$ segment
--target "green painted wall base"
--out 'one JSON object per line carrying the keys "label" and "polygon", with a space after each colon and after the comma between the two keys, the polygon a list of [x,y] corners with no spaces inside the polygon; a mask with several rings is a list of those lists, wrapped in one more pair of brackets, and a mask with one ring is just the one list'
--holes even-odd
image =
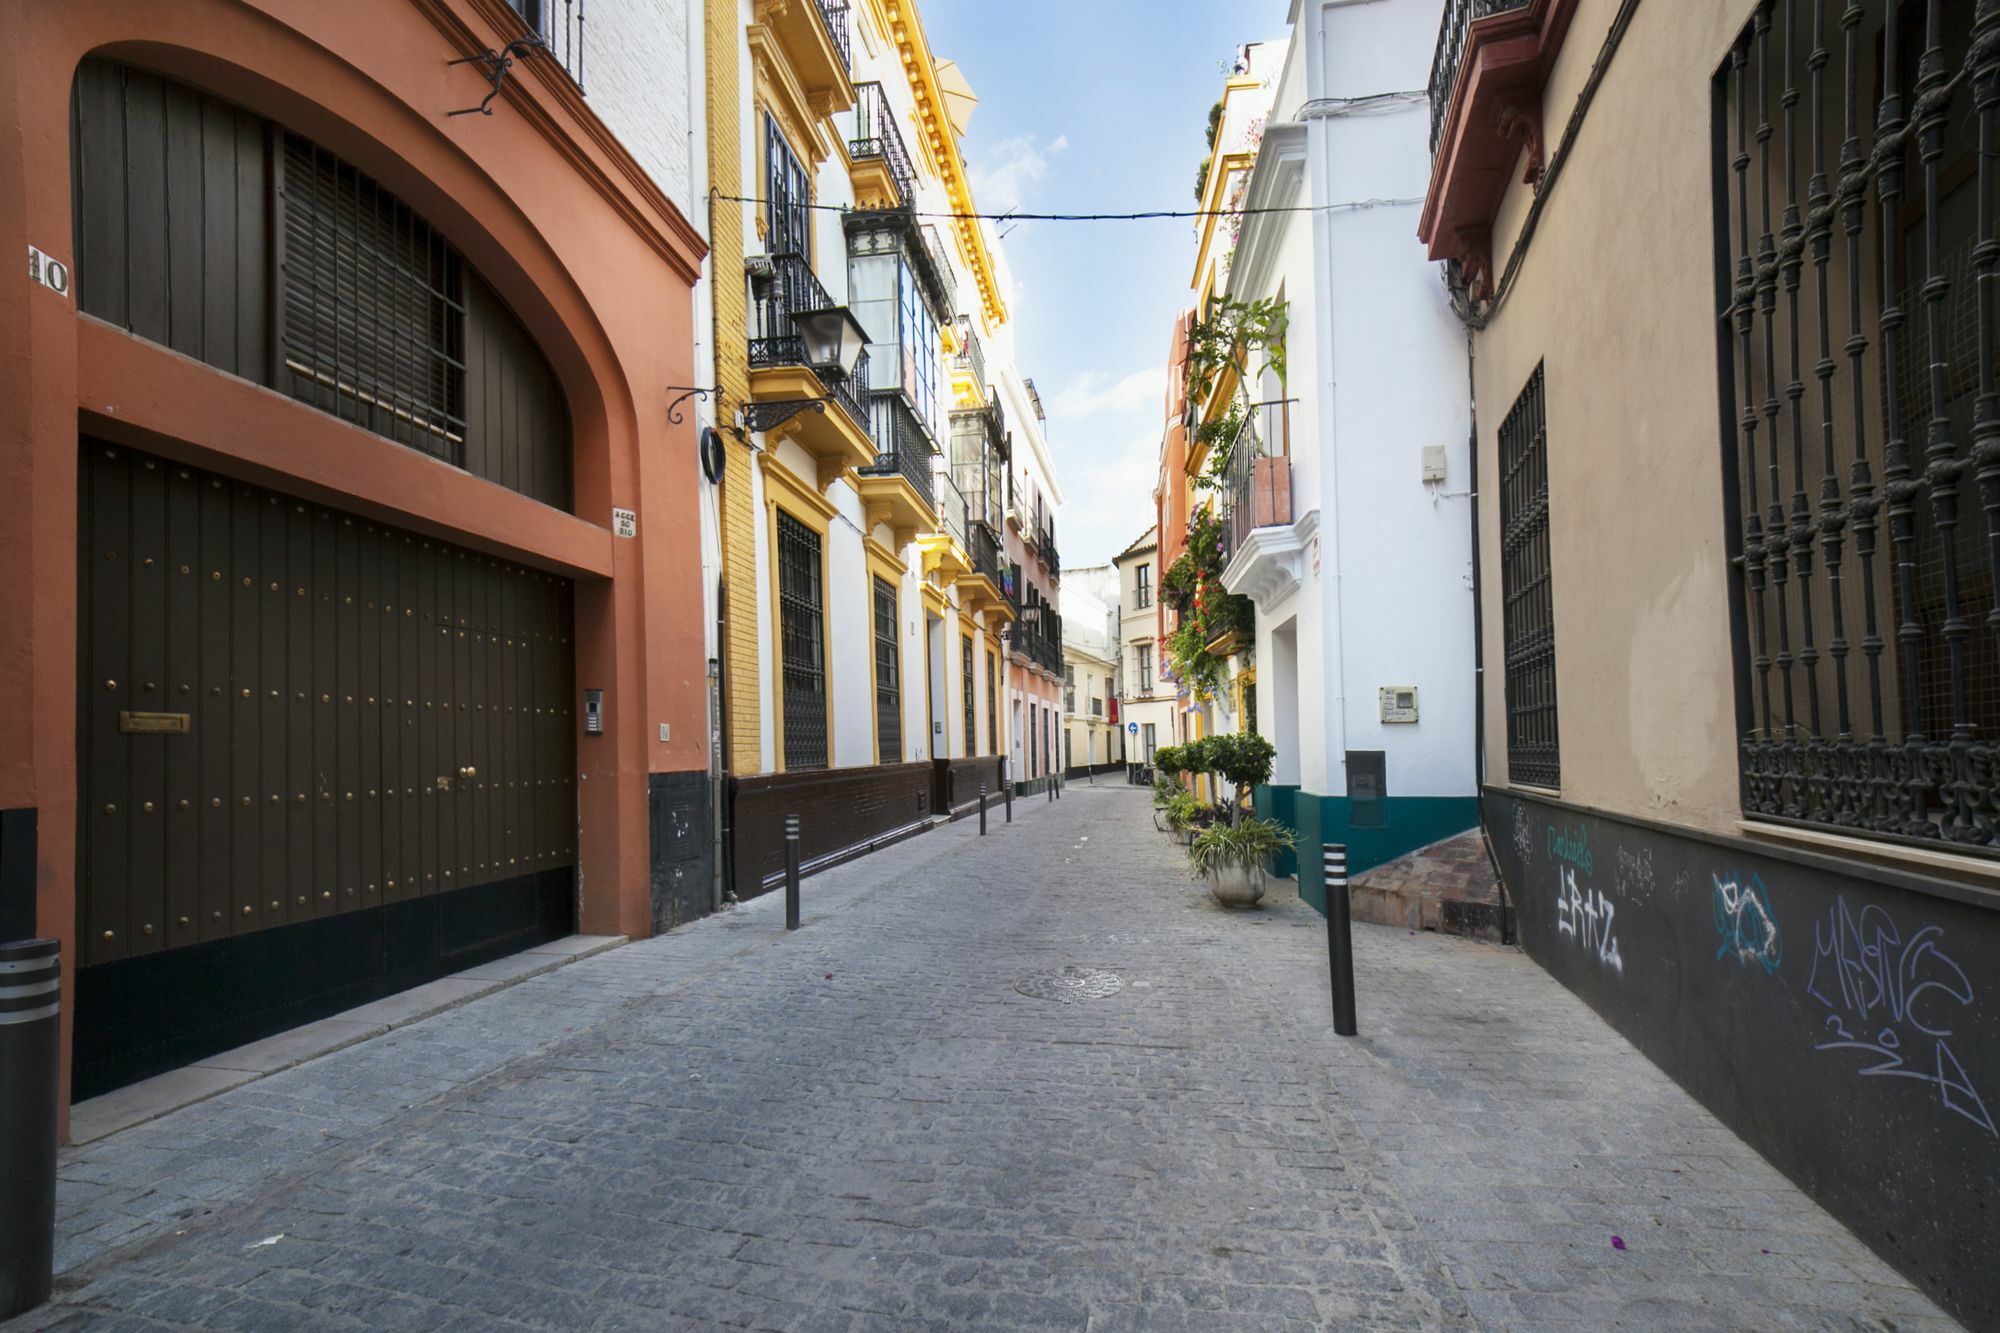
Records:
{"label": "green painted wall base", "polygon": [[[1279,822],[1295,830],[1295,802],[1300,789],[1297,785],[1270,784],[1256,788],[1253,794],[1253,808],[1258,817]],[[1295,851],[1284,851],[1275,858],[1271,873],[1280,877],[1289,877],[1297,874],[1298,859]]]}
{"label": "green painted wall base", "polygon": [[1387,800],[1384,827],[1352,827],[1349,798],[1321,795],[1295,787],[1272,786],[1258,789],[1255,805],[1260,816],[1279,820],[1295,832],[1298,851],[1278,859],[1274,874],[1296,874],[1300,897],[1324,914],[1325,901],[1320,850],[1325,843],[1344,843],[1348,853],[1348,872],[1351,877],[1477,825],[1478,803],[1475,797],[1393,797]]}

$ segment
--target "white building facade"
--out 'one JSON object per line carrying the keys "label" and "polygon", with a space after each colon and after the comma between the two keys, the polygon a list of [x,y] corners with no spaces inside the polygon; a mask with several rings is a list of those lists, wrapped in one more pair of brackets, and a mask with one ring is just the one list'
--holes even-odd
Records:
{"label": "white building facade", "polygon": [[[1276,745],[1275,781],[1257,797],[1264,812],[1292,826],[1303,849],[1344,843],[1354,874],[1476,825],[1474,649],[1465,338],[1434,267],[1411,242],[1428,172],[1426,83],[1440,16],[1440,0],[1386,0],[1366,5],[1298,0],[1273,106],[1243,198],[1248,210],[1310,208],[1245,216],[1225,288],[1232,301],[1276,298],[1288,304],[1284,382],[1268,371],[1244,391],[1246,416],[1223,499],[1229,554],[1222,582],[1256,603],[1255,726]],[[1299,854],[1301,892],[1319,902],[1319,856]]]}

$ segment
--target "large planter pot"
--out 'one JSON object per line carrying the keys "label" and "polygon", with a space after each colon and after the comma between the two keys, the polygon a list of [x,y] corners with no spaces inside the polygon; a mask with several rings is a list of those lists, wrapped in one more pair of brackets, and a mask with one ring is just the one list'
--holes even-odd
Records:
{"label": "large planter pot", "polygon": [[1239,909],[1255,907],[1260,901],[1266,889],[1266,873],[1262,866],[1227,865],[1210,872],[1206,876],[1210,893],[1222,906]]}

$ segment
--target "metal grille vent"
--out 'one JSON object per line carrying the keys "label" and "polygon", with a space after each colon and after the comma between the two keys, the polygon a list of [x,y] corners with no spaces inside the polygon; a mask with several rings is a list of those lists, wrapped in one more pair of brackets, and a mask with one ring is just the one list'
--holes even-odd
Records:
{"label": "metal grille vent", "polygon": [[1074,1004],[1089,1000],[1108,998],[1125,988],[1125,980],[1114,973],[1103,969],[1074,965],[1066,965],[1052,971],[1032,973],[1017,980],[1014,987],[1017,992],[1033,998],[1052,1000],[1062,1004]]}

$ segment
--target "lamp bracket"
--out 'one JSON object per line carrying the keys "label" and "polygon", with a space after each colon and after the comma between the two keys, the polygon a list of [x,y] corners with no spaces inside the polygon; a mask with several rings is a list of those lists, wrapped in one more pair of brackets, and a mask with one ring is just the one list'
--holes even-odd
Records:
{"label": "lamp bracket", "polygon": [[451,111],[446,115],[454,117],[472,114],[492,115],[491,104],[501,91],[509,71],[517,59],[534,50],[547,48],[539,35],[512,40],[497,51],[489,48],[468,56],[447,62],[447,67],[465,64],[475,64],[490,86],[490,92],[475,106]]}
{"label": "lamp bracket", "polygon": [[829,400],[821,398],[777,400],[744,404],[739,410],[742,427],[753,432],[767,432],[807,410],[825,414]]}

